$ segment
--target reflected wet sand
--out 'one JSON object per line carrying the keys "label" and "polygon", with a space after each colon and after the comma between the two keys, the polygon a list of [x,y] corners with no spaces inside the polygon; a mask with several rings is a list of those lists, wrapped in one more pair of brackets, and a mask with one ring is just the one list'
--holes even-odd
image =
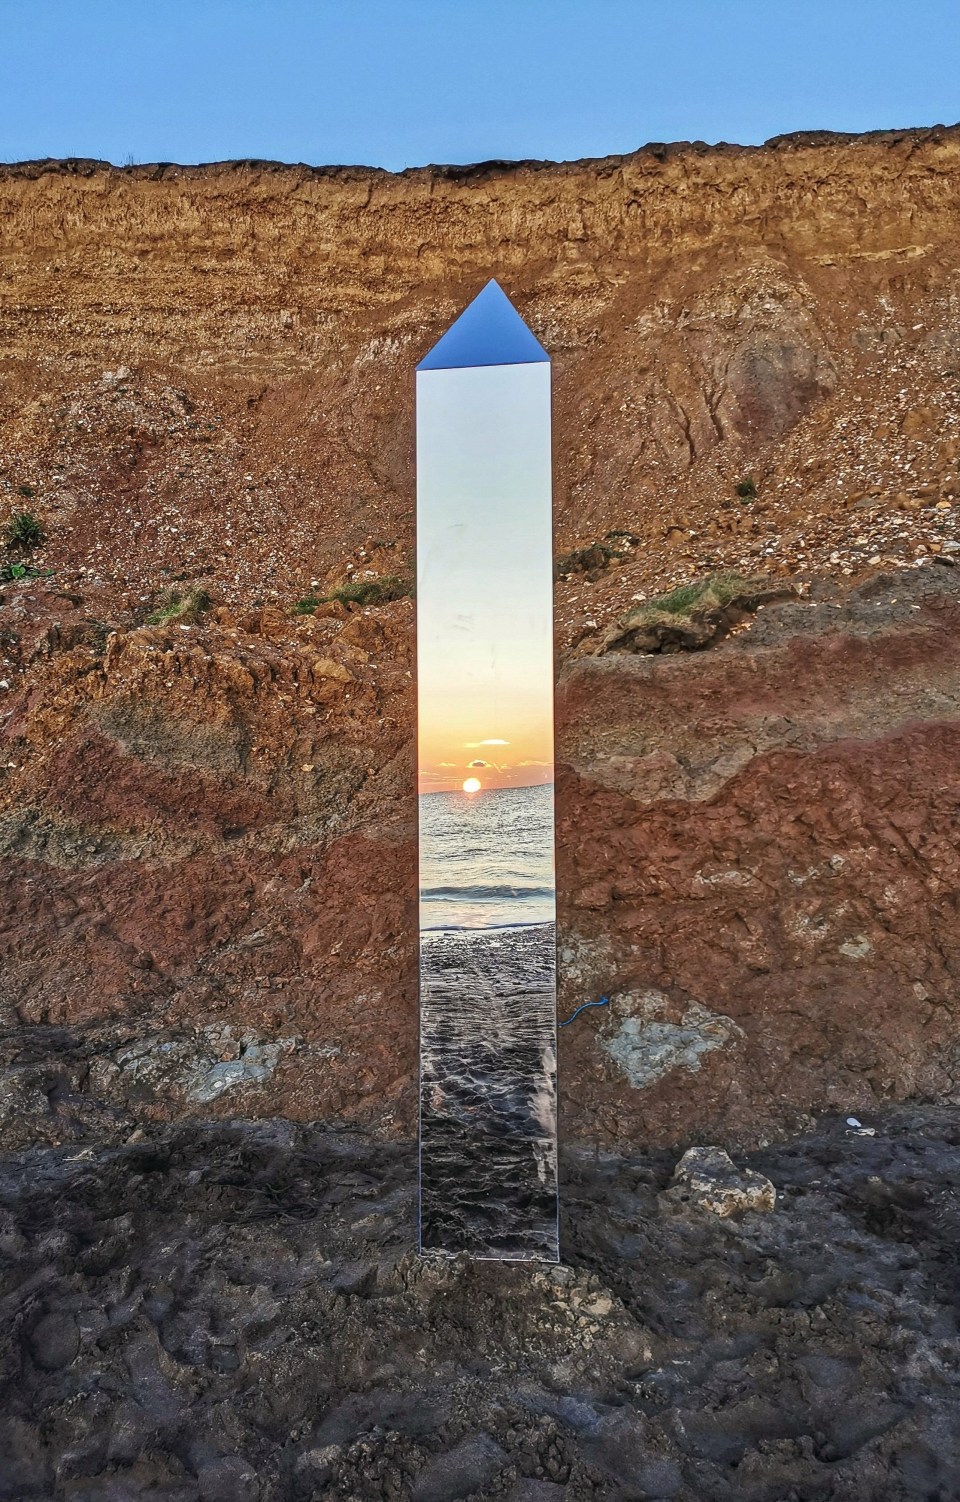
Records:
{"label": "reflected wet sand", "polygon": [[462,1252],[506,1260],[557,1260],[555,924],[545,923],[510,929],[424,933],[421,937],[421,1251],[452,1254]]}

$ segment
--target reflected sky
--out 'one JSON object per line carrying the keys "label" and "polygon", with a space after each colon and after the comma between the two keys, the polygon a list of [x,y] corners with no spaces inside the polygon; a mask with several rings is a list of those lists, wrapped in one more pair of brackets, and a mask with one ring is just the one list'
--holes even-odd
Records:
{"label": "reflected sky", "polygon": [[419,371],[417,378],[419,758],[421,792],[452,790],[473,775],[484,787],[534,785],[552,777],[553,696],[550,366],[545,362]]}

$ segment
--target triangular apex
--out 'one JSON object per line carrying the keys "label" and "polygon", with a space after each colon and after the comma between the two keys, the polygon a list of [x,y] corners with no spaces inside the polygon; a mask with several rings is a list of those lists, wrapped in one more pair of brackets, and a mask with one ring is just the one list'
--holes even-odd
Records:
{"label": "triangular apex", "polygon": [[549,356],[522,319],[495,280],[491,280],[456,320],[417,367],[417,371],[484,366],[549,362]]}

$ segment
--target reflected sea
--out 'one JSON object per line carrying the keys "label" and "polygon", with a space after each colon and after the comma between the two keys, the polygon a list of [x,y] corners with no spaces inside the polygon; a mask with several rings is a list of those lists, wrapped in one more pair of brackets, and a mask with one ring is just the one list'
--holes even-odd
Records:
{"label": "reflected sea", "polygon": [[422,795],[419,800],[420,834],[420,922],[422,930],[473,929],[551,922],[555,914],[555,889],[553,830],[553,785],[488,790],[477,794],[447,793]]}

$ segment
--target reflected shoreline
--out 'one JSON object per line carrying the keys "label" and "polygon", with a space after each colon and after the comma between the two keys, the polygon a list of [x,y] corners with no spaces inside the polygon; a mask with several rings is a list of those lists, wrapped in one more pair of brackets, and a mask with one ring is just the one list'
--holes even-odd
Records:
{"label": "reflected shoreline", "polygon": [[421,943],[421,1251],[525,1260],[557,1261],[555,926],[553,922],[474,930],[445,930],[424,934]]}

